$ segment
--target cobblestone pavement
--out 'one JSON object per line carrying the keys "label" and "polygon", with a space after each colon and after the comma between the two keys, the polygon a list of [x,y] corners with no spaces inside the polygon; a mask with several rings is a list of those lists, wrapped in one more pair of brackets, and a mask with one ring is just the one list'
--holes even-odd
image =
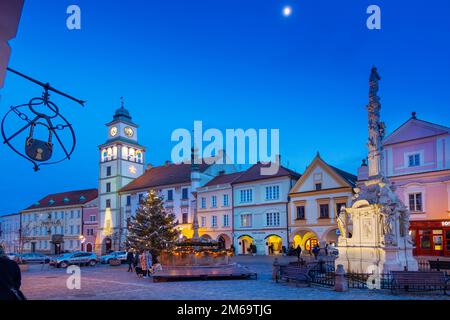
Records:
{"label": "cobblestone pavement", "polygon": [[81,273],[81,290],[67,290],[66,282],[69,276],[64,269],[58,269],[36,266],[32,266],[29,271],[23,272],[23,282],[22,289],[28,299],[51,300],[143,300],[208,300],[212,299],[249,300],[319,300],[361,300],[410,299],[445,299],[450,300],[450,298],[440,293],[424,294],[406,294],[392,295],[387,291],[377,291],[358,289],[353,289],[344,293],[339,293],[327,288],[297,286],[284,283],[275,283],[271,278],[271,266],[273,259],[269,257],[235,257],[234,261],[246,266],[258,274],[258,280],[233,280],[154,283],[149,279],[137,278],[134,273],[126,273],[126,266],[112,267],[105,265],[99,265],[95,267],[83,267]]}

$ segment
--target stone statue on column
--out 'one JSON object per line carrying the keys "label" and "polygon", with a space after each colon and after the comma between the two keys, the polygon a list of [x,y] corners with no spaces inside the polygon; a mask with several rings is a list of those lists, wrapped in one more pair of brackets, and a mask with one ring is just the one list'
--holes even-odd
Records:
{"label": "stone statue on column", "polygon": [[[385,133],[385,125],[380,118],[381,103],[378,94],[380,77],[375,67],[373,67],[369,79],[369,102],[367,106],[368,116],[368,181],[360,182],[354,192],[352,206],[343,210],[338,218],[338,225],[341,232],[338,242],[339,256],[336,264],[343,264],[347,271],[366,273],[369,267],[376,265],[383,272],[406,269],[413,271],[418,269],[417,261],[412,255],[412,248],[409,233],[409,212],[395,192],[395,187],[390,182],[383,169],[383,141]],[[348,232],[350,225],[351,220],[351,237]]]}

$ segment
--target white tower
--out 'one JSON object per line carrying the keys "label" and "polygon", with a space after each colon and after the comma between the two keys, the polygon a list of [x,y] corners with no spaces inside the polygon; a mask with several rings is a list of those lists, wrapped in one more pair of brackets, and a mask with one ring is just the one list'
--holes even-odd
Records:
{"label": "white tower", "polygon": [[99,146],[100,153],[99,170],[99,227],[97,236],[96,251],[102,254],[110,250],[118,250],[122,248],[127,226],[127,218],[125,209],[127,205],[126,201],[126,197],[122,199],[119,193],[120,189],[144,173],[145,152],[145,148],[137,143],[137,130],[138,126],[134,123],[128,111],[124,107],[123,97],[121,99],[121,106],[115,113],[112,121],[106,124],[108,131],[108,137],[107,142]]}

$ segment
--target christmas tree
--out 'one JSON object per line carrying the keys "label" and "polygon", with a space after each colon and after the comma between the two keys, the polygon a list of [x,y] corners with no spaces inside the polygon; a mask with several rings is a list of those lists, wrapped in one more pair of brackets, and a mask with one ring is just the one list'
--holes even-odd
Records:
{"label": "christmas tree", "polygon": [[135,217],[130,218],[126,242],[128,247],[140,251],[145,250],[149,250],[153,255],[158,256],[162,250],[167,250],[173,247],[178,238],[178,231],[175,227],[175,215],[166,212],[163,206],[163,199],[158,196],[155,191],[151,190],[148,195],[144,197],[139,207],[136,211]]}

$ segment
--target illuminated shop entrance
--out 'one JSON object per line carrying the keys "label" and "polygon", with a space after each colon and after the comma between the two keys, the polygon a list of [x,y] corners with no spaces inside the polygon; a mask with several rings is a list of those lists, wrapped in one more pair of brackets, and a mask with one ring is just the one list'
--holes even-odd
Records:
{"label": "illuminated shop entrance", "polygon": [[411,238],[414,244],[414,255],[421,256],[450,256],[450,222],[448,226],[446,221],[412,221],[411,223],[410,232]]}
{"label": "illuminated shop entrance", "polygon": [[239,249],[240,247],[239,253],[242,254],[251,254],[250,250],[250,246],[252,245],[254,241],[252,237],[245,235],[246,236],[242,236],[238,239],[239,243]]}
{"label": "illuminated shop entrance", "polygon": [[271,235],[266,238],[266,254],[271,255],[275,255],[282,254],[282,238],[276,235]]}

